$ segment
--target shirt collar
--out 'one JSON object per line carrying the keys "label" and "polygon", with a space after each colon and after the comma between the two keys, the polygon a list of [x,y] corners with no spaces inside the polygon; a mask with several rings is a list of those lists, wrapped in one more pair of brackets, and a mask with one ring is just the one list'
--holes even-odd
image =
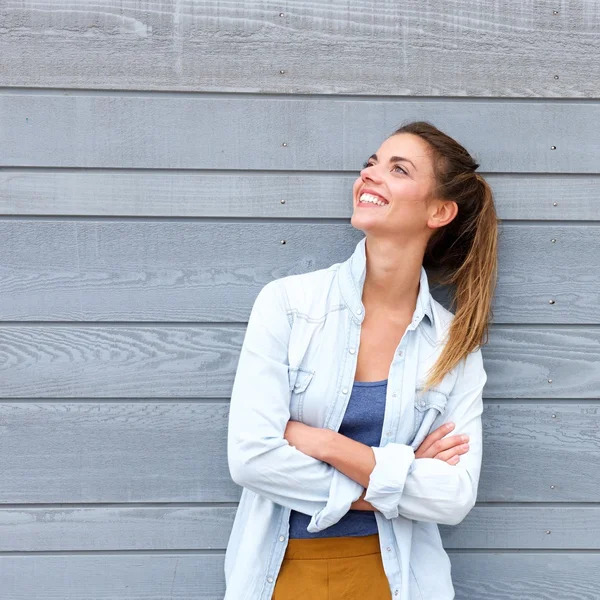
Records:
{"label": "shirt collar", "polygon": [[[365,309],[362,303],[362,294],[366,272],[366,237],[363,237],[356,245],[354,252],[347,260],[341,263],[338,280],[341,293],[346,304],[353,314],[355,319],[360,322],[364,319]],[[427,274],[423,266],[421,266],[420,285],[415,310],[413,317],[412,326],[416,327],[425,316],[429,317],[429,322],[433,325],[434,318]]]}

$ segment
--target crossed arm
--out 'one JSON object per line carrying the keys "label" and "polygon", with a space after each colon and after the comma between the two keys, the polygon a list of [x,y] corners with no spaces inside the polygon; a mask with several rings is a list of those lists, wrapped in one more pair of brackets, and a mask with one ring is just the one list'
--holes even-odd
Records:
{"label": "crossed arm", "polygon": [[329,429],[312,427],[301,422],[289,421],[285,431],[284,438],[293,446],[305,454],[329,464],[345,475],[361,484],[365,489],[360,498],[349,507],[354,510],[376,510],[371,503],[364,500],[364,496],[369,483],[369,478],[376,464],[374,452],[370,446],[363,444],[344,435]]}
{"label": "crossed arm", "polygon": [[417,458],[410,444],[389,443],[382,447],[369,447],[328,429],[312,428],[301,423],[290,421],[287,355],[290,331],[282,291],[277,281],[272,281],[261,290],[251,312],[231,395],[227,449],[231,476],[235,482],[282,505],[312,516],[308,532],[319,531],[336,523],[349,509],[378,510],[387,520],[401,515],[405,518],[454,525],[463,519],[475,503],[480,472],[482,451],[482,391],[486,378],[480,350],[471,353],[458,369],[456,382],[449,396],[446,409],[432,429],[448,422],[454,422],[459,433],[470,435],[470,450],[459,466],[434,458]]}

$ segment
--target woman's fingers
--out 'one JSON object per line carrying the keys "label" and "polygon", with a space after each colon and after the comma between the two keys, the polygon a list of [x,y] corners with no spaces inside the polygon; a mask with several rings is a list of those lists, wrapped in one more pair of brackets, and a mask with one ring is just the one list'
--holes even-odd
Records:
{"label": "woman's fingers", "polygon": [[453,424],[449,427],[445,424],[427,436],[415,454],[416,458],[436,458],[446,461],[453,459],[453,464],[459,461],[454,457],[458,454],[463,454],[467,452],[469,448],[468,444],[469,436],[457,435],[444,438],[444,436],[453,428]]}
{"label": "woman's fingers", "polygon": [[432,444],[441,439],[454,428],[454,423],[446,423],[431,433],[426,437],[418,448],[418,452],[424,453],[428,451]]}
{"label": "woman's fingers", "polygon": [[465,454],[469,449],[469,443],[465,443],[453,447],[445,451],[440,452],[433,457],[445,461],[447,461],[452,458],[461,454]]}

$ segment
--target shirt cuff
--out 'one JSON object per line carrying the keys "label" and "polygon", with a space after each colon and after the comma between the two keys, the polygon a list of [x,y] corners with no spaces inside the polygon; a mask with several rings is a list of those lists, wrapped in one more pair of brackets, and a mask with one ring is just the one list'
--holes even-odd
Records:
{"label": "shirt cuff", "polygon": [[399,516],[399,506],[407,476],[415,466],[415,455],[412,447],[404,444],[389,443],[383,447],[372,447],[375,457],[376,464],[369,478],[369,484],[364,499],[369,502],[387,518],[391,519]]}
{"label": "shirt cuff", "polygon": [[329,496],[327,501],[325,507],[313,515],[307,527],[307,531],[313,533],[320,531],[337,523],[348,511],[352,503],[360,498],[364,490],[362,485],[348,477],[340,471],[336,469],[333,474]]}

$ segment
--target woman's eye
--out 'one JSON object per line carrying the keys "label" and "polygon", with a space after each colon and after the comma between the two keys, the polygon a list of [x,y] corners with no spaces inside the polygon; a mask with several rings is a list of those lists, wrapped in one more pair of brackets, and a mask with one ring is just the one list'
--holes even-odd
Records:
{"label": "woman's eye", "polygon": [[[373,165],[368,161],[366,161],[362,166],[363,169]],[[407,171],[398,165],[395,165],[394,168],[399,168],[403,173],[408,175]]]}

